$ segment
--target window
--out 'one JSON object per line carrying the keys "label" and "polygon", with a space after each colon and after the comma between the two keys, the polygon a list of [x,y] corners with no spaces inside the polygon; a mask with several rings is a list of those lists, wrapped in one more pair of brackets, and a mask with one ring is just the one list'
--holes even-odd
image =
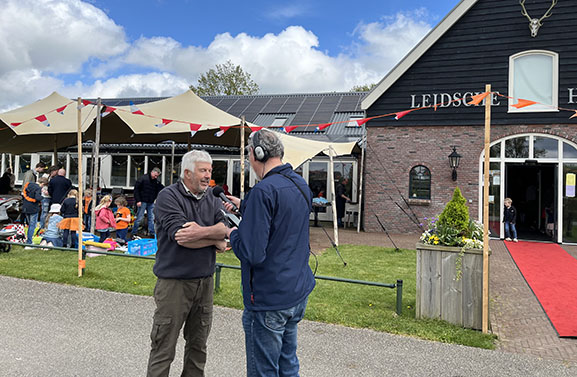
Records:
{"label": "window", "polygon": [[362,116],[351,116],[349,117],[349,121],[346,125],[347,128],[354,128],[359,127],[357,120],[364,119]]}
{"label": "window", "polygon": [[409,197],[412,199],[423,199],[430,200],[431,196],[431,177],[430,170],[424,166],[420,165],[412,168],[410,172],[409,193]]}
{"label": "window", "polygon": [[287,120],[288,119],[283,117],[281,118],[275,118],[271,126],[272,127],[283,127],[285,124]]}
{"label": "window", "polygon": [[111,179],[111,186],[118,186],[123,187],[127,185],[128,156],[123,155],[118,156],[112,156]]}
{"label": "window", "polygon": [[[511,98],[509,101],[509,112],[534,112],[557,111],[558,101],[558,54],[549,51],[539,50],[532,50],[519,53],[511,56],[509,66],[509,94]],[[523,99],[538,102],[540,103],[518,109],[510,106],[517,103],[518,99]]]}

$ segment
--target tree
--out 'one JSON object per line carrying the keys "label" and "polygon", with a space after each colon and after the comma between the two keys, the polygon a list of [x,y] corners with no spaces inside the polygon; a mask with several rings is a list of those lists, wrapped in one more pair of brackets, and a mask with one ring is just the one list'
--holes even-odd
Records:
{"label": "tree", "polygon": [[200,76],[197,86],[191,85],[190,89],[200,96],[227,95],[245,95],[258,94],[260,87],[251,79],[251,75],[243,70],[239,65],[235,65],[229,60],[223,64],[216,64],[216,66]]}
{"label": "tree", "polygon": [[357,85],[353,87],[350,91],[351,92],[367,92],[371,90],[378,84],[374,83],[373,83],[371,84]]}

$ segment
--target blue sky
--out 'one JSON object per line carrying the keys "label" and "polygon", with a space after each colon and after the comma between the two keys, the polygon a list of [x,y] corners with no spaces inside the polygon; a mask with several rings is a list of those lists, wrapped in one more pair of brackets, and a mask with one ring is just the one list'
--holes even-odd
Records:
{"label": "blue sky", "polygon": [[420,39],[458,4],[459,0],[395,0],[366,2],[342,1],[227,1],[215,2],[183,0],[2,0],[4,4],[0,17],[0,44],[3,54],[0,58],[0,111],[24,105],[57,91],[66,96],[77,97],[171,96],[181,93],[203,73],[215,65],[230,60],[244,68],[260,86],[262,93],[345,91],[356,85],[378,82]]}

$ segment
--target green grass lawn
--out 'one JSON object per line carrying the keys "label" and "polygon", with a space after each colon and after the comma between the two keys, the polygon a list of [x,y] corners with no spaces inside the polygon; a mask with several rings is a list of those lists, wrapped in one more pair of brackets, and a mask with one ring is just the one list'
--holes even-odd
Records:
{"label": "green grass lawn", "polygon": [[[394,284],[398,278],[404,280],[403,295],[403,311],[401,317],[396,314],[396,289],[319,280],[309,299],[306,319],[363,328],[450,343],[493,349],[495,337],[472,330],[468,330],[437,320],[415,320],[415,279],[416,259],[414,250],[403,250],[396,252],[392,249],[354,245],[343,245],[339,248],[348,266],[343,265],[333,249],[328,249],[318,257],[317,275],[330,276]],[[153,260],[108,256],[103,256],[87,259],[85,276],[77,278],[77,253],[60,251],[25,250],[21,247],[15,246],[10,253],[0,253],[0,275],[61,283],[140,295],[152,295],[156,279],[152,272]],[[242,300],[240,282],[240,270],[222,269],[221,288],[215,295],[215,305],[242,309]],[[229,265],[239,265],[238,261],[232,252],[217,255],[217,262]],[[315,259],[311,257],[311,268],[315,269]]]}

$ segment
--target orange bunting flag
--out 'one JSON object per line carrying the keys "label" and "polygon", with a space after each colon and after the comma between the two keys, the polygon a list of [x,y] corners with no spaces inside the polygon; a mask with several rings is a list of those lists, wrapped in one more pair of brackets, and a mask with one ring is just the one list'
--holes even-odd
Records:
{"label": "orange bunting flag", "polygon": [[518,109],[536,104],[538,102],[528,100],[520,99],[518,99],[518,103],[511,106]]}
{"label": "orange bunting flag", "polygon": [[477,105],[485,99],[490,93],[491,92],[483,92],[485,93],[478,94],[472,97],[472,100],[467,104],[471,105]]}
{"label": "orange bunting flag", "polygon": [[568,119],[571,119],[577,117],[577,110],[573,110],[576,112]]}
{"label": "orange bunting flag", "polygon": [[284,127],[284,128],[287,134],[288,133],[289,133],[298,127],[299,126],[288,126]]}
{"label": "orange bunting flag", "polygon": [[356,120],[356,122],[359,127],[361,126],[370,120],[370,118],[362,118],[364,119],[360,119]]}
{"label": "orange bunting flag", "polygon": [[400,119],[412,111],[413,110],[406,110],[408,111],[404,111],[396,113],[395,118],[395,120],[399,120]]}
{"label": "orange bunting flag", "polygon": [[78,262],[78,267],[81,269],[85,269],[86,267],[86,260],[79,259]]}

